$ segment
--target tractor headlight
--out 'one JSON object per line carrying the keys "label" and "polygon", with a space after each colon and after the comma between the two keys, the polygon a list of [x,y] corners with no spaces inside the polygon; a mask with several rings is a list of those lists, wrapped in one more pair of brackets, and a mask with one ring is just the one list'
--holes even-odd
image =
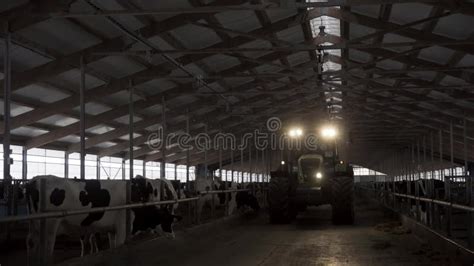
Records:
{"label": "tractor headlight", "polygon": [[315,176],[316,176],[317,179],[322,179],[322,177],[323,177],[321,172],[317,172]]}
{"label": "tractor headlight", "polygon": [[303,134],[303,130],[300,128],[293,128],[289,130],[288,135],[292,138],[297,138],[302,136]]}
{"label": "tractor headlight", "polygon": [[322,138],[327,140],[331,140],[336,138],[338,134],[338,132],[336,128],[332,126],[326,126],[321,129],[321,134]]}

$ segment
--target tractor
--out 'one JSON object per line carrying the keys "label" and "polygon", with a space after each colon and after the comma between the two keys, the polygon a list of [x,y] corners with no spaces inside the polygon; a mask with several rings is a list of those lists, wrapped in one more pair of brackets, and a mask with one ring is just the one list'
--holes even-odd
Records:
{"label": "tractor", "polygon": [[298,213],[305,210],[307,206],[316,206],[326,204],[332,205],[332,220],[334,224],[353,224],[354,220],[353,189],[354,191],[354,176],[352,167],[348,164],[338,159],[337,155],[331,152],[312,152],[310,153],[303,153],[292,162],[286,162],[282,161],[280,167],[277,171],[271,172],[271,178],[269,186],[268,201],[270,220],[271,223],[288,223],[295,219]]}

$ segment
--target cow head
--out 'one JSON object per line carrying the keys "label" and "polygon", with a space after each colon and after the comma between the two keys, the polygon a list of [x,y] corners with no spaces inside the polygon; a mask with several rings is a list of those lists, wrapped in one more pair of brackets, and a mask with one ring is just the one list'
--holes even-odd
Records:
{"label": "cow head", "polygon": [[141,177],[137,177],[131,180],[131,201],[134,202],[148,202],[150,198],[154,191],[153,187],[151,185],[145,178]]}
{"label": "cow head", "polygon": [[174,239],[175,235],[172,227],[174,222],[179,221],[183,218],[182,217],[177,215],[172,214],[172,212],[166,207],[159,209],[154,218],[158,220],[156,221],[162,224],[161,225],[162,230],[166,237]]}

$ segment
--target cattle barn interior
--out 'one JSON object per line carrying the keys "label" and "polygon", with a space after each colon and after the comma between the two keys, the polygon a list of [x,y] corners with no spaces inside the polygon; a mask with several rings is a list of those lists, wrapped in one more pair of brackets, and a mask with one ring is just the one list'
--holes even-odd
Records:
{"label": "cattle barn interior", "polygon": [[474,1],[465,0],[123,0],[1,0],[0,5],[1,106],[0,237],[0,265],[369,265],[473,265],[474,259]]}

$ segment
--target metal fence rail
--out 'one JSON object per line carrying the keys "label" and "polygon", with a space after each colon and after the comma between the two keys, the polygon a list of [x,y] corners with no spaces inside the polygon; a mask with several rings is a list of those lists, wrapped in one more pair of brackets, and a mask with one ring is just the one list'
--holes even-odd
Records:
{"label": "metal fence rail", "polygon": [[[379,201],[386,207],[396,212],[407,214],[409,217],[413,215],[410,208],[414,207],[416,211],[414,219],[419,223],[438,235],[442,236],[443,238],[469,252],[474,254],[473,248],[474,244],[473,239],[472,221],[470,219],[474,212],[474,208],[470,206],[437,199],[407,194],[393,192],[387,189],[384,182],[371,182],[370,185],[359,183],[356,188],[375,193],[376,195],[375,199]],[[463,237],[453,235],[453,210],[458,210],[464,212],[467,217],[467,226],[466,230],[467,236]],[[425,221],[420,220],[420,202],[427,203],[425,211],[426,217]],[[414,203],[405,202],[396,200],[397,198],[414,200]]]}
{"label": "metal fence rail", "polygon": [[129,204],[116,206],[106,207],[98,207],[87,209],[74,210],[54,211],[51,212],[47,211],[42,213],[34,214],[23,216],[8,216],[0,219],[0,223],[27,221],[46,218],[57,218],[78,215],[93,213],[110,211],[114,211],[151,206],[174,204],[182,202],[194,201],[199,199],[199,197],[195,197],[189,198],[175,200],[148,202]]}
{"label": "metal fence rail", "polygon": [[472,212],[474,212],[474,208],[469,206],[454,203],[441,200],[431,199],[432,198],[420,197],[406,194],[394,193],[390,193],[395,196],[404,198],[408,198],[425,202],[427,202],[436,204],[453,208],[453,209],[457,209]]}
{"label": "metal fence rail", "polygon": [[220,190],[206,191],[202,191],[196,193],[199,195],[214,194],[229,193],[236,192],[253,191],[250,189],[237,189],[235,190]]}
{"label": "metal fence rail", "polygon": [[404,194],[392,192],[385,190],[380,190],[359,185],[357,188],[361,188],[367,190],[369,190],[375,192],[385,192],[390,194],[391,195],[402,198],[407,198],[421,201],[425,202],[432,203],[444,206],[451,207],[455,209],[463,210],[465,211],[474,212],[474,207],[471,207],[466,205],[458,204],[441,200],[434,199],[430,198],[422,197],[406,194]]}
{"label": "metal fence rail", "polygon": [[[0,219],[0,224],[5,223],[25,221],[29,221],[38,219],[51,218],[57,218],[78,215],[101,212],[124,210],[136,208],[140,208],[150,206],[167,205],[185,202],[195,201],[200,200],[201,196],[196,197],[180,199],[163,201],[145,202],[114,206],[106,207],[98,207],[87,209],[74,210],[54,211],[46,211],[42,213],[33,214],[24,216],[8,216]],[[250,189],[238,189],[236,190],[226,190],[204,191],[196,193],[199,195],[215,194],[228,193],[250,191]]]}
{"label": "metal fence rail", "polygon": [[[196,207],[197,202],[207,196],[212,198],[211,203],[211,211],[210,219],[215,219],[219,217],[216,214],[216,208],[215,199],[216,195],[243,192],[250,192],[255,195],[255,187],[243,189],[228,189],[227,185],[223,190],[216,190],[196,191],[187,198],[180,198],[172,200],[164,200],[149,202],[131,202],[131,183],[127,181],[125,203],[128,204],[114,206],[87,208],[71,210],[61,210],[59,211],[46,209],[47,197],[45,193],[45,180],[40,180],[38,213],[26,215],[11,215],[0,218],[0,225],[5,225],[8,236],[9,227],[18,222],[39,221],[39,250],[33,254],[33,259],[27,259],[30,265],[49,265],[49,257],[46,251],[46,237],[45,225],[47,219],[55,219],[78,215],[84,215],[92,213],[100,213],[124,210],[126,211],[125,222],[126,239],[128,242],[131,238],[132,223],[131,218],[131,209],[148,207],[149,206],[172,205],[179,203],[187,203],[183,210],[182,214],[186,219],[184,224],[188,226],[193,224],[197,224],[201,223],[201,215]],[[224,208],[224,216],[229,216],[229,197],[225,196]],[[261,188],[264,194],[265,189]],[[25,200],[29,197],[26,195]]]}

